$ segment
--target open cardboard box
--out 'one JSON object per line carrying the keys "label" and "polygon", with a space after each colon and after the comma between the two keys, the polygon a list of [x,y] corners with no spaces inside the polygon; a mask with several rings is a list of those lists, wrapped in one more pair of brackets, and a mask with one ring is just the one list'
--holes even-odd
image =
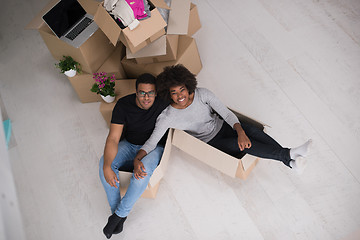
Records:
{"label": "open cardboard box", "polygon": [[171,5],[171,10],[169,13],[169,25],[167,26],[166,43],[162,40],[158,39],[155,41],[148,44],[147,46],[133,54],[134,51],[128,48],[126,52],[127,59],[135,58],[136,62],[142,64],[146,64],[159,62],[176,60],[176,56],[178,39],[178,35],[186,35],[191,36],[197,31],[201,28],[201,25],[196,5],[192,3],[188,0],[172,0]]}
{"label": "open cardboard box", "polygon": [[[215,148],[200,140],[181,130],[174,130],[172,144],[181,150],[189,154],[197,159],[231,177],[237,177],[245,180],[248,176],[259,160],[259,158],[248,154],[242,155],[240,159],[229,155]],[[237,116],[241,122],[248,122],[259,128],[263,130],[265,125],[241,114],[234,112]]]}
{"label": "open cardboard box", "polygon": [[[102,32],[100,28],[84,43],[78,48],[74,48],[74,47],[66,43],[58,38],[45,23],[41,17],[56,4],[59,0],[52,0],[42,9],[38,15],[34,17],[32,21],[27,25],[26,29],[33,29],[38,30],[53,57],[57,60],[61,60],[63,56],[70,56],[76,61],[80,63],[83,71],[85,72],[92,73],[96,72],[99,68],[110,55],[114,51],[114,47],[109,41],[106,35]],[[86,11],[93,9],[96,3],[92,0],[85,1],[79,1]]]}
{"label": "open cardboard box", "polygon": [[179,36],[178,44],[177,59],[173,61],[160,62],[156,63],[144,64],[139,64],[133,59],[129,59],[123,58],[122,63],[123,67],[128,77],[132,78],[136,78],[140,75],[144,73],[150,73],[156,76],[162,72],[165,66],[170,66],[178,64],[182,64],[194,74],[198,74],[202,68],[202,65],[198,50],[195,39],[191,37],[184,35]]}
{"label": "open cardboard box", "polygon": [[139,25],[135,29],[131,30],[129,28],[121,29],[118,25],[106,10],[103,6],[103,3],[99,4],[96,12],[94,18],[95,21],[115,47],[120,40],[126,47],[130,48],[132,52],[136,52],[161,36],[165,34],[166,23],[159,12],[156,7],[169,8],[163,0],[153,0],[148,4],[152,5],[153,9],[151,11],[151,17],[144,20],[141,20]]}

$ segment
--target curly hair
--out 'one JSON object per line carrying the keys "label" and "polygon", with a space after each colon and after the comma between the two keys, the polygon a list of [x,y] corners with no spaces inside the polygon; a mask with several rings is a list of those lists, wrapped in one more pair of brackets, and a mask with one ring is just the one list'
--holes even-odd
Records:
{"label": "curly hair", "polygon": [[181,64],[179,64],[172,66],[168,66],[164,68],[163,72],[158,75],[156,80],[157,92],[160,97],[164,99],[169,100],[171,101],[170,92],[170,88],[176,86],[180,86],[185,85],[189,92],[189,94],[193,93],[195,91],[197,84],[196,76],[192,73],[185,67]]}

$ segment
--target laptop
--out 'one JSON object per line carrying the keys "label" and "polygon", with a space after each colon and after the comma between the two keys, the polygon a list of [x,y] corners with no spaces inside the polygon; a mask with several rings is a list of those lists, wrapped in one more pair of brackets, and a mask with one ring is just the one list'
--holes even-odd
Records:
{"label": "laptop", "polygon": [[93,35],[98,28],[97,24],[94,21],[93,16],[87,13],[79,3],[77,0],[61,0],[42,17],[44,21],[58,38],[62,40],[76,48],[78,48],[92,35]]}

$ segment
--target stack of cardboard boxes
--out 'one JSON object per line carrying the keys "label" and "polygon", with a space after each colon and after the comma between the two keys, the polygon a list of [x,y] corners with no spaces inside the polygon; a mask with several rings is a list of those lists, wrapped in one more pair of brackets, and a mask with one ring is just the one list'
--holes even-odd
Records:
{"label": "stack of cardboard boxes", "polygon": [[[83,72],[69,79],[81,102],[85,103],[90,102],[101,101],[100,95],[89,91],[94,82],[92,77],[94,72],[105,72],[116,76],[115,86],[116,90],[116,99],[135,92],[135,79],[141,74],[147,72],[156,76],[161,73],[164,67],[178,64],[182,64],[195,74],[199,73],[202,66],[195,39],[191,36],[201,28],[197,6],[188,0],[171,0],[170,8],[163,0],[149,0],[151,17],[141,21],[138,27],[132,30],[128,28],[121,29],[104,7],[102,2],[98,2],[94,0],[78,0],[82,7],[93,16],[99,28],[87,41],[78,48],[74,48],[56,37],[47,25],[42,21],[42,16],[59,1],[53,0],[28,24],[27,28],[38,30],[53,57],[59,61],[64,55],[72,56],[74,60],[81,64]],[[166,170],[172,144],[209,165],[218,169],[229,176],[238,177],[245,179],[258,160],[250,157],[239,159],[231,157],[181,131],[170,129],[163,156],[159,165],[153,174],[143,196],[153,198],[155,197],[160,181]],[[100,106],[100,111],[109,126],[112,110],[116,101],[110,104],[102,102]],[[120,172],[121,184],[128,182],[124,177],[128,179],[132,173]],[[159,13],[160,8],[169,12],[166,22],[164,17]],[[122,194],[126,189],[126,184],[121,186]],[[201,151],[207,151],[206,159]]]}
{"label": "stack of cardboard boxes", "polygon": [[[142,73],[147,72],[157,75],[162,71],[163,67],[179,63],[183,64],[195,74],[199,73],[202,67],[195,40],[191,37],[201,26],[196,6],[188,0],[173,0],[171,9],[163,0],[148,0],[151,7],[151,17],[140,22],[139,26],[132,30],[128,28],[121,29],[103,6],[103,2],[98,2],[94,0],[77,0],[88,13],[93,15],[99,29],[83,44],[79,48],[75,48],[56,37],[48,26],[42,21],[42,16],[59,1],[53,0],[28,24],[27,28],[38,30],[53,57],[58,61],[64,56],[72,56],[74,60],[80,63],[83,73],[69,79],[81,102],[85,103],[90,102],[101,101],[100,96],[90,91],[93,82],[92,73],[103,71],[115,75],[117,79],[134,79]],[[169,9],[168,23],[167,24],[157,8]],[[135,91],[135,87],[129,92],[122,92],[122,81],[116,81],[117,91],[124,95]]]}

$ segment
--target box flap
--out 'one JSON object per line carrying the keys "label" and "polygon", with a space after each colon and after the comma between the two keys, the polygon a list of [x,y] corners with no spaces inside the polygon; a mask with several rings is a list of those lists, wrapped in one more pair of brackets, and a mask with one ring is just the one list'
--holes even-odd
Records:
{"label": "box flap", "polygon": [[94,16],[97,10],[97,8],[100,3],[94,0],[77,0],[85,10],[89,14]]}
{"label": "box flap", "polygon": [[94,19],[94,20],[111,42],[115,47],[117,43],[121,32],[121,29],[110,15],[102,5],[100,3],[95,14]]}
{"label": "box flap", "polygon": [[238,167],[239,160],[219,150],[196,138],[183,131],[175,129],[173,136],[173,142],[172,140],[173,145],[192,156],[210,166],[214,168],[231,177],[235,177],[236,171]]}
{"label": "box flap", "polygon": [[147,40],[149,37],[158,32],[166,26],[166,23],[157,9],[156,8],[151,11],[151,17],[145,20],[141,21],[139,25],[135,29],[131,30],[128,28],[123,29],[122,31],[127,39],[132,43],[134,47],[136,47],[140,44]]}
{"label": "box flap", "polygon": [[174,129],[169,129],[169,130],[166,142],[164,149],[163,154],[158,167],[154,170],[154,172],[149,181],[150,186],[154,187],[155,186],[156,186],[164,176],[167,169],[168,164],[172,147],[172,141]]}
{"label": "box flap", "polygon": [[[123,44],[119,44],[110,56],[101,66],[97,71],[98,72],[104,72],[109,73],[123,71],[121,63],[121,59],[122,59],[125,48]],[[123,77],[117,77],[117,79],[124,78],[126,78],[125,72]]]}
{"label": "box flap", "polygon": [[59,0],[52,0],[37,14],[25,28],[26,29],[39,29],[44,23],[42,16],[50,10]]}
{"label": "box flap", "polygon": [[173,34],[186,35],[188,32],[189,19],[190,11],[190,4],[191,4],[190,0],[172,0],[171,5],[171,10],[169,14],[169,17],[167,30],[167,34]]}
{"label": "box flap", "polygon": [[166,37],[165,35],[161,37],[135,53],[131,53],[130,49],[126,48],[126,55],[127,59],[137,58],[153,56],[157,56],[166,55]]}
{"label": "box flap", "polygon": [[166,9],[170,9],[170,7],[166,4],[164,0],[151,0],[151,4],[152,3],[157,7]]}
{"label": "box flap", "polygon": [[197,7],[195,4],[191,3],[190,13],[189,20],[188,33],[187,35],[191,36],[197,32],[201,27],[201,24]]}
{"label": "box flap", "polygon": [[247,154],[242,158],[241,159],[242,164],[245,172],[246,171],[254,164],[254,163],[258,158],[258,157]]}

